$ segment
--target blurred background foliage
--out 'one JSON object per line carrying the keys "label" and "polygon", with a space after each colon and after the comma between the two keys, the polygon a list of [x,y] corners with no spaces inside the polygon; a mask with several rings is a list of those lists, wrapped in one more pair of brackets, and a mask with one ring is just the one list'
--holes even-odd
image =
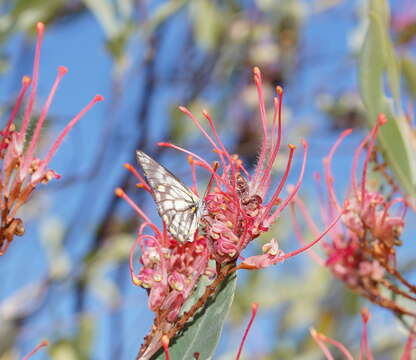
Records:
{"label": "blurred background foliage", "polygon": [[[127,258],[138,224],[137,216],[113,194],[114,187],[121,186],[150,214],[156,214],[152,201],[135,188],[134,179],[122,166],[125,161],[134,164],[135,148],[144,150],[175,171],[180,178],[190,179],[185,157],[155,146],[157,141],[170,141],[190,148],[210,159],[214,158],[210,148],[193,126],[176,107],[185,104],[197,115],[204,108],[209,109],[227,145],[251,165],[255,161],[260,139],[257,118],[257,99],[251,72],[253,66],[261,67],[265,82],[265,96],[271,107],[273,87],[280,84],[285,90],[284,110],[285,142],[299,144],[302,136],[311,142],[311,154],[302,193],[314,217],[319,217],[311,172],[322,169],[321,160],[342,128],[357,128],[356,135],[347,141],[345,152],[339,154],[335,172],[336,185],[341,195],[345,193],[353,151],[380,107],[369,98],[387,71],[390,88],[380,88],[381,95],[395,98],[390,115],[412,120],[416,86],[416,7],[411,0],[391,1],[391,19],[387,8],[371,10],[381,18],[382,27],[370,34],[389,46],[387,59],[376,53],[374,40],[368,40],[373,47],[362,48],[369,22],[369,11],[377,2],[339,0],[230,0],[172,0],[168,1],[114,0],[4,0],[0,4],[0,42],[1,112],[3,120],[13,103],[21,76],[30,72],[34,46],[34,26],[38,20],[47,24],[41,82],[53,73],[55,64],[69,65],[74,80],[63,86],[64,99],[58,99],[47,125],[52,135],[70,114],[75,112],[83,94],[103,93],[108,101],[73,133],[55,161],[55,168],[64,177],[35,196],[23,217],[29,220],[25,237],[14,242],[7,255],[0,259],[0,360],[19,359],[45,337],[50,341],[50,348],[35,357],[59,359],[132,359],[153,320],[146,308],[146,293],[130,284]],[[229,359],[236,352],[252,302],[260,303],[260,311],[248,340],[245,359],[320,359],[323,355],[308,334],[311,326],[358,351],[361,325],[359,311],[365,304],[373,315],[370,325],[370,341],[378,359],[396,359],[404,347],[406,334],[391,313],[366,304],[305,255],[263,271],[241,273],[231,315],[223,334],[216,358]],[[286,214],[279,220],[270,236],[276,236],[285,252],[297,247],[290,216]],[[412,192],[412,158],[409,154],[409,173],[398,180],[410,184],[406,189]],[[410,274],[415,266],[408,251],[402,257]],[[261,238],[247,251],[254,253],[261,250]],[[414,239],[415,229],[410,226],[405,239]],[[365,85],[359,73],[374,75]],[[399,146],[387,138],[383,144],[386,148]],[[47,92],[41,87],[41,100]]]}

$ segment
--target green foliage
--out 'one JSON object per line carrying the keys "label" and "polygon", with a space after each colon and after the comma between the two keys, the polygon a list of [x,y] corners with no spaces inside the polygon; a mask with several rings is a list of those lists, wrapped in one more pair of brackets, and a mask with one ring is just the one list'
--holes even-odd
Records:
{"label": "green foliage", "polygon": [[[369,19],[370,23],[360,56],[359,67],[359,79],[362,98],[368,112],[368,124],[373,127],[379,113],[384,113],[389,120],[380,130],[379,143],[384,153],[386,160],[391,167],[405,191],[411,196],[416,196],[416,142],[411,128],[403,114],[400,97],[400,73],[399,64],[388,33],[389,13],[386,1],[373,0],[371,2]],[[386,95],[386,86],[390,92],[392,99]]]}
{"label": "green foliage", "polygon": [[413,98],[416,98],[416,64],[414,59],[409,56],[403,56],[401,59],[401,68],[407,88],[408,91]]}
{"label": "green foliage", "polygon": [[[226,319],[233,301],[237,281],[234,273],[225,281],[219,291],[213,299],[210,299],[202,311],[196,314],[189,324],[185,328],[182,334],[173,339],[169,348],[170,356],[173,359],[194,360],[194,353],[200,353],[200,359],[211,359],[214,354]],[[205,277],[201,279],[195,292],[185,305],[185,307],[190,307],[199,297],[203,292],[208,282]],[[153,359],[164,360],[166,355],[159,353]]]}

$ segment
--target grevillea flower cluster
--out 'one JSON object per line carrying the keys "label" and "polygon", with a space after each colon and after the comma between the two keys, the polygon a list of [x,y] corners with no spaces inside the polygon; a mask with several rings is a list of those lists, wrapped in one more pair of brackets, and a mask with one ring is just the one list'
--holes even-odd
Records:
{"label": "grevillea flower cluster", "polygon": [[[384,307],[392,309],[397,313],[415,316],[415,313],[396,304],[392,299],[385,295],[383,290],[387,289],[410,300],[416,300],[414,293],[415,288],[403,278],[396,268],[396,247],[401,244],[400,238],[404,225],[404,219],[407,208],[406,203],[403,197],[390,194],[388,198],[376,189],[369,189],[367,178],[368,169],[371,157],[375,156],[374,149],[375,142],[379,129],[387,120],[384,115],[380,114],[376,125],[360,144],[354,154],[352,169],[351,189],[342,206],[344,212],[341,221],[329,235],[329,241],[321,242],[326,254],[326,261],[316,257],[321,264],[329,268],[334,275],[359,294]],[[327,219],[335,211],[339,211],[341,207],[334,190],[331,169],[331,163],[336,150],[346,136],[350,134],[352,130],[346,130],[341,135],[324,160],[325,180],[328,196],[328,207],[321,209],[323,220]],[[296,198],[297,202],[308,221],[310,228],[316,232],[316,227],[300,199]],[[357,176],[358,163],[367,145],[360,182]],[[401,289],[394,283],[388,280],[388,275],[394,276],[406,289]],[[395,210],[393,206],[401,203],[403,209]],[[321,204],[325,202],[321,199]]]}
{"label": "grevillea flower cluster", "polygon": [[[92,101],[71,120],[58,137],[43,159],[37,157],[35,153],[39,142],[43,125],[57,88],[63,76],[67,73],[67,69],[61,65],[58,69],[58,74],[34,127],[33,135],[29,138],[28,129],[34,116],[33,112],[38,82],[40,54],[42,40],[45,26],[41,23],[37,23],[37,33],[38,33],[32,79],[27,76],[23,77],[21,90],[6,125],[0,133],[0,158],[1,162],[0,187],[1,220],[0,237],[0,255],[4,254],[15,236],[21,236],[24,232],[23,221],[17,217],[18,210],[26,203],[34,189],[41,183],[47,184],[51,179],[59,179],[59,174],[49,168],[49,164],[66,135],[84,114],[97,102],[103,99],[100,95],[96,95]],[[31,88],[24,111],[22,123],[19,130],[17,129],[16,118],[23,105],[24,99],[31,84]]]}
{"label": "grevillea flower cluster", "polygon": [[[196,176],[197,169],[204,169],[210,175],[211,180],[203,197],[204,211],[200,219],[200,229],[196,231],[192,242],[182,243],[169,234],[163,222],[163,230],[159,230],[143,211],[120,189],[115,190],[117,195],[124,198],[135,210],[143,220],[138,236],[132,248],[130,259],[131,276],[133,283],[146,289],[149,295],[148,306],[155,313],[155,321],[152,330],[146,338],[138,357],[145,360],[160,347],[163,339],[171,339],[207,300],[227,276],[238,269],[259,269],[278,263],[307,249],[320,240],[342,215],[342,211],[335,215],[327,230],[317,236],[315,240],[301,249],[285,254],[279,248],[276,240],[272,239],[262,247],[264,253],[244,259],[241,254],[248,244],[262,234],[268,231],[270,227],[295,196],[300,187],[305,169],[308,144],[303,140],[304,153],[299,179],[286,198],[282,200],[281,195],[290,171],[296,146],[289,145],[289,154],[285,171],[277,185],[272,177],[273,167],[282,144],[282,88],[276,87],[277,95],[274,99],[274,114],[270,127],[266,114],[266,106],[263,96],[261,74],[259,68],[254,68],[254,79],[258,92],[260,120],[263,131],[262,144],[257,165],[252,176],[247,170],[238,155],[229,153],[218,135],[212,119],[207,110],[202,113],[208,122],[212,135],[208,133],[195,116],[186,107],[179,107],[195,124],[210,144],[219,160],[211,164],[200,156],[176,145],[168,143],[159,143],[160,146],[173,148],[187,154],[193,181],[192,191],[198,196]],[[213,280],[201,297],[188,312],[180,315],[181,307],[194,290],[198,280],[202,275],[206,275]],[[143,177],[130,165],[125,165],[139,180],[138,186],[151,194],[154,190],[148,185]],[[137,246],[141,248],[140,263],[141,267],[138,273],[134,272],[133,257]],[[239,258],[244,260],[237,264]]]}
{"label": "grevillea flower cluster", "polygon": [[[285,171],[280,181],[276,184],[272,181],[272,170],[281,146],[282,134],[282,98],[283,92],[281,87],[276,88],[277,95],[274,99],[274,111],[271,129],[266,114],[266,107],[263,95],[261,73],[257,66],[253,71],[259,102],[259,111],[262,130],[262,144],[257,164],[253,175],[249,174],[238,155],[229,153],[218,135],[213,120],[207,111],[202,112],[208,122],[212,132],[212,136],[204,129],[196,117],[185,107],[178,108],[192,120],[213,147],[213,151],[218,155],[219,162],[212,165],[196,154],[172,144],[164,143],[158,145],[174,148],[186,153],[190,156],[189,161],[194,175],[196,166],[206,169],[214,179],[216,186],[206,194],[204,200],[206,211],[201,220],[203,235],[207,238],[210,249],[211,257],[220,265],[235,261],[240,257],[242,252],[251,241],[267,231],[298,192],[302,181],[306,164],[308,146],[306,141],[302,141],[304,149],[303,161],[298,181],[286,199],[282,200],[280,197],[290,171],[295,150],[295,146],[289,144],[289,154]],[[263,246],[263,254],[247,258],[237,268],[257,269],[272,265],[295,254],[284,254],[278,247],[277,240],[273,239]]]}

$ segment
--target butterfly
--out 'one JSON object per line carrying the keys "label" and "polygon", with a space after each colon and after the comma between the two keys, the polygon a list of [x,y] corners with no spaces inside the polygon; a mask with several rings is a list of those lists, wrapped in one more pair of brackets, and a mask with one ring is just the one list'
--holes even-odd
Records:
{"label": "butterfly", "polygon": [[194,235],[198,227],[199,221],[204,211],[204,202],[185,185],[171,172],[142,151],[136,151],[137,159],[144,172],[147,181],[153,191],[153,196],[156,203],[158,212],[160,216],[165,223],[168,231],[174,238],[183,243],[188,241],[191,242],[194,240]]}

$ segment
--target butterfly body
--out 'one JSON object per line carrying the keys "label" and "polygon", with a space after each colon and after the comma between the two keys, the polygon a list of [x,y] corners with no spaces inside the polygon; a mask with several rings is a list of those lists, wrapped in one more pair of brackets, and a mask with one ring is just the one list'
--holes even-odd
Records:
{"label": "butterfly body", "polygon": [[143,170],[147,181],[152,189],[153,196],[157,206],[158,213],[166,225],[168,232],[176,239],[181,242],[193,241],[195,232],[198,228],[199,220],[203,213],[204,209],[203,201],[190,189],[185,185],[171,172],[142,151],[136,151],[137,159]]}

